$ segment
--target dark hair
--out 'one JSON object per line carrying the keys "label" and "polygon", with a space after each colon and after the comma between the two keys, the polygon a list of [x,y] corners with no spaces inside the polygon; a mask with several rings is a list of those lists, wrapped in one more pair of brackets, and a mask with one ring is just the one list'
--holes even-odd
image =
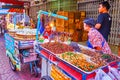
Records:
{"label": "dark hair", "polygon": [[111,6],[110,5],[108,2],[109,1],[104,1],[98,4],[102,4],[103,7],[106,7],[107,10],[109,10]]}

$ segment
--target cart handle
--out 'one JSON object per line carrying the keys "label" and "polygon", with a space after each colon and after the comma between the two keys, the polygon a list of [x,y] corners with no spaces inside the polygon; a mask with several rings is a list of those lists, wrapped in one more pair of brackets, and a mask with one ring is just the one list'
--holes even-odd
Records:
{"label": "cart handle", "polygon": [[40,9],[38,13],[38,17],[39,19],[41,14],[48,15],[54,17],[63,19],[68,20],[68,18],[67,17],[56,14],[52,13],[53,12],[48,12],[41,10]]}
{"label": "cart handle", "polygon": [[57,66],[59,63],[59,61],[58,60],[52,61],[54,56],[55,58],[56,56],[52,54],[50,54],[49,57],[50,62],[54,63],[53,64]]}

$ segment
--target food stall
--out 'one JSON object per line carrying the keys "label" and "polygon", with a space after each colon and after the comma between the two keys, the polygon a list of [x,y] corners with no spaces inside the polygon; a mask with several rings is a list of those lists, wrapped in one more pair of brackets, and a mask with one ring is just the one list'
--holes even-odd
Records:
{"label": "food stall", "polygon": [[[29,64],[31,73],[34,73],[36,77],[37,75],[38,77],[38,68],[36,60],[37,61],[39,61],[38,57],[37,59],[37,54],[34,52],[33,45],[36,35],[36,29],[30,29],[27,27],[26,29],[26,26],[22,26],[25,28],[17,28],[20,26],[16,27],[16,21],[17,19],[14,19],[15,21],[13,24],[14,25],[8,25],[9,27],[8,33],[4,33],[6,34],[4,36],[5,40],[6,54],[9,59],[10,66],[13,71],[21,71],[22,65],[23,64]],[[17,13],[12,13],[12,15],[16,14]],[[13,17],[16,18],[16,16]]]}
{"label": "food stall", "polygon": [[[36,39],[34,48],[36,53],[38,53],[41,58],[42,58],[41,75],[41,80],[77,80],[96,80],[95,78],[98,70],[100,69],[101,70],[107,73],[111,70],[109,68],[111,67],[117,70],[119,62],[120,62],[120,58],[118,56],[111,54],[106,54],[100,53],[94,50],[87,47],[81,45],[75,42],[71,42],[70,40],[70,36],[67,36],[67,40],[65,34],[63,35],[61,40],[61,34],[64,34],[59,32],[55,32],[51,35],[55,37],[54,38],[47,40],[40,40],[38,36],[37,36],[39,28],[39,26],[37,26]],[[66,17],[40,10],[38,14],[38,24],[40,24],[40,15],[42,14],[52,16],[59,18],[66,19],[67,21],[67,18]],[[119,79],[118,76],[117,79]]]}

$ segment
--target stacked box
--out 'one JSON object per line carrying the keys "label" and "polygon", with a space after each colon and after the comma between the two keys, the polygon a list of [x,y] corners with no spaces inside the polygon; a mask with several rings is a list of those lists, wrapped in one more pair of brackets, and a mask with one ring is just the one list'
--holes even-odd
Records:
{"label": "stacked box", "polygon": [[86,41],[88,38],[88,32],[84,31],[83,30],[82,41]]}
{"label": "stacked box", "polygon": [[[87,40],[87,37],[86,40],[85,37],[83,37],[84,35],[83,36],[84,32],[83,25],[83,20],[85,19],[85,15],[86,16],[84,11],[78,11],[80,12],[75,12],[75,31],[79,32],[78,37],[77,43],[78,41],[82,41]],[[85,39],[83,39],[81,38],[83,38]]]}
{"label": "stacked box", "polygon": [[118,56],[120,56],[120,45],[119,43],[118,50]]}
{"label": "stacked box", "polygon": [[[67,31],[68,33],[68,20],[64,20],[64,19],[57,18],[56,21],[56,30],[62,32]],[[60,15],[68,17],[68,12],[62,11],[58,11],[57,14]]]}
{"label": "stacked box", "polygon": [[[68,20],[58,19],[56,19],[56,27],[57,31],[64,32],[62,31],[67,32],[68,32],[73,35],[73,36],[72,40],[78,42],[84,40],[82,41],[87,40],[87,37],[83,36],[87,34],[82,32],[84,32],[83,29],[84,31],[83,26],[83,20],[84,20],[86,16],[85,11],[83,11],[77,12],[79,11],[74,12],[60,11],[58,11],[57,14],[62,15],[68,17]],[[82,39],[83,38],[85,39]]]}

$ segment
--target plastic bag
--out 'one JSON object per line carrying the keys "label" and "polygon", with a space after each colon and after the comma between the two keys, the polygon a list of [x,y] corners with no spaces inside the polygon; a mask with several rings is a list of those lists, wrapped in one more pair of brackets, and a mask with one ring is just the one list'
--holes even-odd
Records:
{"label": "plastic bag", "polygon": [[108,74],[112,80],[117,80],[115,76],[109,71]]}
{"label": "plastic bag", "polygon": [[95,80],[101,80],[101,75],[100,77],[101,74],[99,69],[96,73]]}
{"label": "plastic bag", "polygon": [[113,80],[101,69],[99,69],[96,73],[95,80]]}
{"label": "plastic bag", "polygon": [[113,80],[107,75],[103,77],[102,80]]}
{"label": "plastic bag", "polygon": [[120,75],[118,70],[117,69],[110,66],[108,66],[109,70],[117,79],[118,80],[120,80]]}

